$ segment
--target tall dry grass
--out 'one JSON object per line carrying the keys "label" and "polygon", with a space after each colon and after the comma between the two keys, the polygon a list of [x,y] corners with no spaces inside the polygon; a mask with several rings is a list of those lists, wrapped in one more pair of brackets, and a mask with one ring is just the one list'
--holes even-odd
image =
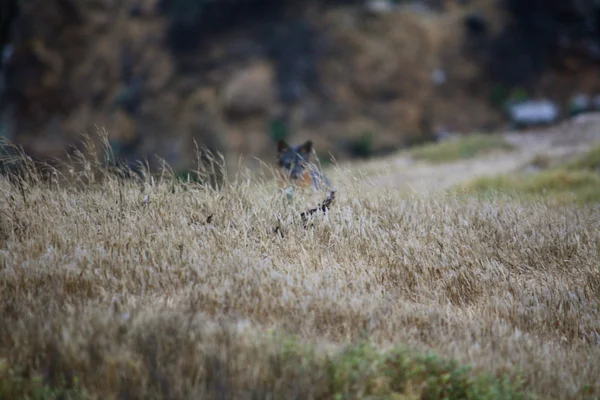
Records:
{"label": "tall dry grass", "polygon": [[[482,373],[524,384],[521,390],[534,392],[542,398],[593,398],[600,395],[600,211],[597,206],[555,206],[497,198],[480,200],[437,194],[408,196],[337,171],[338,198],[327,214],[315,213],[307,230],[292,220],[314,202],[298,191],[291,202],[270,179],[246,171],[217,187],[175,180],[168,174],[126,180],[101,167],[101,159],[76,158],[61,180],[58,170],[42,179],[33,171],[11,181],[2,177],[0,211],[0,370],[25,379],[37,375],[52,387],[62,380],[72,385],[75,378],[91,395],[106,398],[329,398],[338,393],[359,398],[386,388],[387,394],[404,392],[410,398],[436,398],[423,387],[380,382],[376,376],[364,381],[355,376],[346,383],[331,372],[336,355],[344,346],[366,340],[379,351],[401,346],[473,365],[472,375]],[[286,339],[313,346],[313,352],[290,351]],[[210,167],[200,170],[202,176],[215,175]],[[410,371],[409,361],[396,369]],[[283,235],[273,233],[278,225]]]}

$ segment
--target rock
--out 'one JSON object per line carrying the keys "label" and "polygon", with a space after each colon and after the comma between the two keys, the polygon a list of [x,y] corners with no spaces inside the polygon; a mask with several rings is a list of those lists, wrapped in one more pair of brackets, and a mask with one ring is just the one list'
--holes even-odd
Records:
{"label": "rock", "polygon": [[447,78],[446,72],[443,69],[439,68],[435,70],[434,70],[432,74],[432,79],[433,83],[437,86],[444,84],[446,82]]}
{"label": "rock", "polygon": [[527,101],[509,106],[508,111],[511,121],[518,126],[525,126],[543,124],[549,124],[554,122],[558,119],[560,112],[559,108],[556,104],[549,100],[543,99],[545,100]]}
{"label": "rock", "polygon": [[365,6],[367,12],[371,14],[383,14],[388,13],[394,10],[395,6],[392,1],[388,0],[367,0]]}
{"label": "rock", "polygon": [[228,82],[225,82],[222,99],[222,105],[225,111],[231,116],[246,116],[260,114],[268,114],[274,105],[276,92],[274,72],[272,67],[269,63],[262,61],[254,63],[242,70],[235,72]]}

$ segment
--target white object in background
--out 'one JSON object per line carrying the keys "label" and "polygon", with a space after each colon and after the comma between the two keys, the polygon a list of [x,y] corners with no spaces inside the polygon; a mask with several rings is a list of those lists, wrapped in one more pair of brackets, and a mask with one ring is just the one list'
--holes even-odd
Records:
{"label": "white object in background", "polygon": [[508,111],[512,120],[517,123],[530,125],[535,124],[550,123],[556,121],[559,116],[559,108],[552,102],[548,100],[540,100],[536,101],[528,101],[510,106]]}

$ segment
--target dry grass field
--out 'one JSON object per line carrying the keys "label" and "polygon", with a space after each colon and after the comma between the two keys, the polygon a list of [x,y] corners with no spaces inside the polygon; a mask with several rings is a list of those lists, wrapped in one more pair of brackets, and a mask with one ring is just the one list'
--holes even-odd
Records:
{"label": "dry grass field", "polygon": [[[600,397],[600,211],[597,202],[553,203],[545,194],[524,200],[498,192],[479,197],[444,189],[477,174],[474,167],[485,162],[476,158],[445,165],[408,164],[399,158],[331,170],[338,192],[330,211],[313,215],[306,230],[297,220],[300,212],[316,204],[313,196],[296,192],[290,200],[269,176],[244,171],[216,189],[193,182],[178,182],[168,174],[135,180],[118,178],[100,167],[100,161],[79,159],[64,184],[53,178],[43,181],[35,174],[19,181],[0,180],[0,398],[199,399],[428,399],[596,398]],[[410,174],[429,184],[429,190],[416,190],[417,182],[406,187],[397,182]],[[528,146],[495,156],[520,161],[532,148]],[[384,162],[392,168],[388,177],[375,174]],[[460,179],[444,175],[459,170]]]}

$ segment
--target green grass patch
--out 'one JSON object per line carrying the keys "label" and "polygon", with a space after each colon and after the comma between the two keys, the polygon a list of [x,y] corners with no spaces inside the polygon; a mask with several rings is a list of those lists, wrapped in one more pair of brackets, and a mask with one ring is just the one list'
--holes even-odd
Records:
{"label": "green grass patch", "polygon": [[507,195],[514,198],[529,200],[538,200],[542,197],[558,205],[573,203],[580,204],[589,204],[600,203],[600,146],[597,146],[576,159],[550,167],[552,161],[542,156],[536,156],[530,164],[546,169],[536,173],[531,173],[522,171],[493,177],[482,177],[457,187],[458,191],[471,195],[479,195],[484,196],[500,194]]}
{"label": "green grass patch", "polygon": [[[249,382],[244,376],[229,376],[222,383],[227,385],[230,394],[234,396],[249,391],[255,394],[257,398],[289,398],[306,396],[325,399],[522,399],[529,399],[535,397],[523,389],[523,382],[516,378],[495,377],[474,372],[471,368],[452,361],[447,361],[433,354],[425,354],[403,348],[381,351],[369,343],[350,345],[338,352],[330,353],[316,351],[311,345],[301,344],[290,337],[262,349],[268,352],[270,356],[239,372],[251,374],[254,367],[263,373],[255,388],[238,382]],[[0,399],[80,399],[103,398],[100,394],[89,393],[77,384],[55,386],[47,384],[41,376],[35,376],[5,368],[0,375]],[[153,391],[156,399],[165,398],[157,386]],[[133,385],[127,389],[134,394],[140,390]],[[213,382],[203,381],[202,385],[214,386]],[[228,365],[227,360],[220,360],[219,365]],[[218,380],[225,378],[213,377]]]}
{"label": "green grass patch", "polygon": [[499,150],[508,151],[514,149],[514,146],[507,142],[502,136],[478,134],[474,134],[437,143],[420,146],[411,149],[410,153],[413,158],[434,163],[443,163],[466,159],[474,158],[490,152]]}
{"label": "green grass patch", "polygon": [[41,375],[27,372],[20,368],[11,368],[4,362],[0,361],[0,399],[55,400],[62,399],[66,400],[77,399],[91,399],[87,392],[83,389],[77,379],[72,379],[68,385],[63,379],[61,385],[51,385],[45,381]]}
{"label": "green grass patch", "polygon": [[452,361],[446,361],[433,354],[423,354],[404,349],[394,349],[383,353],[368,344],[351,345],[327,361],[327,375],[331,389],[330,398],[338,399],[359,398],[384,399],[517,399],[533,398],[533,396],[523,391],[521,382],[474,373],[469,366],[462,366]]}
{"label": "green grass patch", "polygon": [[569,170],[585,170],[595,172],[600,172],[600,146],[596,146],[579,158],[565,164],[565,168]]}
{"label": "green grass patch", "polygon": [[524,389],[524,382],[517,375],[497,377],[488,374],[476,373],[471,367],[444,359],[432,353],[424,353],[399,346],[385,351],[380,350],[367,341],[349,345],[338,352],[326,355],[309,346],[303,346],[293,339],[284,340],[282,356],[285,364],[289,363],[303,367],[303,374],[314,376],[317,398],[340,399],[512,399],[531,399],[535,396]]}
{"label": "green grass patch", "polygon": [[525,199],[537,199],[545,197],[557,204],[575,203],[580,204],[591,204],[600,202],[600,174],[585,170],[574,170],[563,168],[559,168],[531,174],[523,173],[493,177],[482,177],[459,187],[469,194],[486,195],[500,193],[513,197]]}

